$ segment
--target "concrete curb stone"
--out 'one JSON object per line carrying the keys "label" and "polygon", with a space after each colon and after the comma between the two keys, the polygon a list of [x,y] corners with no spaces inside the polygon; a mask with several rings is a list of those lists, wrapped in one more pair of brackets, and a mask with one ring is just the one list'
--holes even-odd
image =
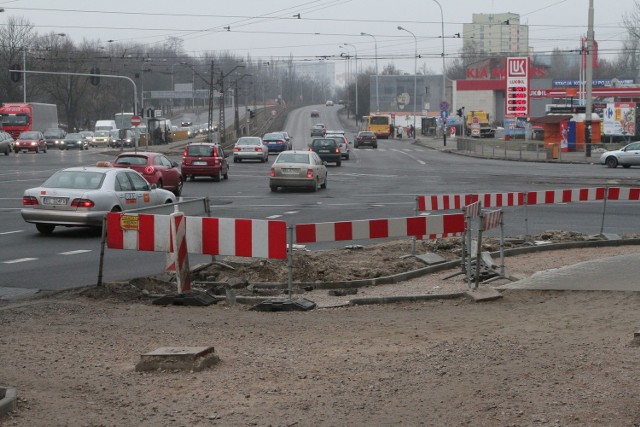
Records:
{"label": "concrete curb stone", "polygon": [[6,387],[0,386],[0,419],[5,416],[14,411],[17,407],[17,389],[10,387]]}

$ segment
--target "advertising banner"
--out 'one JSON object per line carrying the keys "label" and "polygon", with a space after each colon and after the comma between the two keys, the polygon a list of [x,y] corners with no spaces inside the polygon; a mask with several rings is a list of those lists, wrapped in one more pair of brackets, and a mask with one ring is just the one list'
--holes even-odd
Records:
{"label": "advertising banner", "polygon": [[604,111],[604,118],[603,116],[604,127],[603,131],[605,135],[619,135],[623,136],[636,134],[636,107],[634,103],[608,103]]}

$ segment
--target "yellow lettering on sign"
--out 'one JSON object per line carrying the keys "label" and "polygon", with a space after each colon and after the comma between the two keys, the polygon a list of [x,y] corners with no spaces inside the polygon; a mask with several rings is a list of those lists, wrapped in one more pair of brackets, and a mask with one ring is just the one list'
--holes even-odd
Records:
{"label": "yellow lettering on sign", "polygon": [[122,215],[120,221],[120,226],[122,230],[138,230],[139,228],[139,219],[137,215]]}

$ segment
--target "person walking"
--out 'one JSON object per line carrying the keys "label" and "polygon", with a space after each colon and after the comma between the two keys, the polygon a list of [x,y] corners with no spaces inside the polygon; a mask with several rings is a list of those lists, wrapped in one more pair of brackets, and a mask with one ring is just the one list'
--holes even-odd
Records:
{"label": "person walking", "polygon": [[390,132],[389,137],[389,138],[393,139],[394,137],[394,135],[395,129],[393,124],[390,124],[389,127]]}

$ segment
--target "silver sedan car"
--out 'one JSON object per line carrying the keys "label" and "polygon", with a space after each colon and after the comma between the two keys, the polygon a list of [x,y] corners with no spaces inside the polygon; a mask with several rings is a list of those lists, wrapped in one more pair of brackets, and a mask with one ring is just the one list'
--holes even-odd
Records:
{"label": "silver sedan car", "polygon": [[262,138],[258,137],[241,137],[236,142],[233,149],[233,158],[234,162],[241,162],[244,160],[258,160],[263,163],[267,161],[269,156],[269,150],[268,145],[264,144]]}
{"label": "silver sedan car", "polygon": [[271,191],[277,191],[279,187],[308,188],[315,192],[320,188],[325,189],[327,186],[327,170],[326,165],[314,151],[285,151],[280,153],[274,162],[270,171],[270,178],[269,183]]}
{"label": "silver sedan car", "polygon": [[150,185],[138,172],[130,169],[94,166],[96,167],[74,167],[61,170],[51,176],[39,187],[28,189],[24,192],[21,214],[26,222],[35,224],[38,231],[43,234],[51,234],[57,226],[81,226],[102,227],[103,218],[107,212],[117,212],[176,202],[176,196],[167,190],[156,188],[155,184]]}
{"label": "silver sedan car", "polygon": [[640,140],[629,144],[624,147],[617,150],[607,151],[602,154],[600,158],[600,163],[609,167],[610,168],[616,168],[619,164],[625,168],[628,168],[633,165],[640,165]]}

